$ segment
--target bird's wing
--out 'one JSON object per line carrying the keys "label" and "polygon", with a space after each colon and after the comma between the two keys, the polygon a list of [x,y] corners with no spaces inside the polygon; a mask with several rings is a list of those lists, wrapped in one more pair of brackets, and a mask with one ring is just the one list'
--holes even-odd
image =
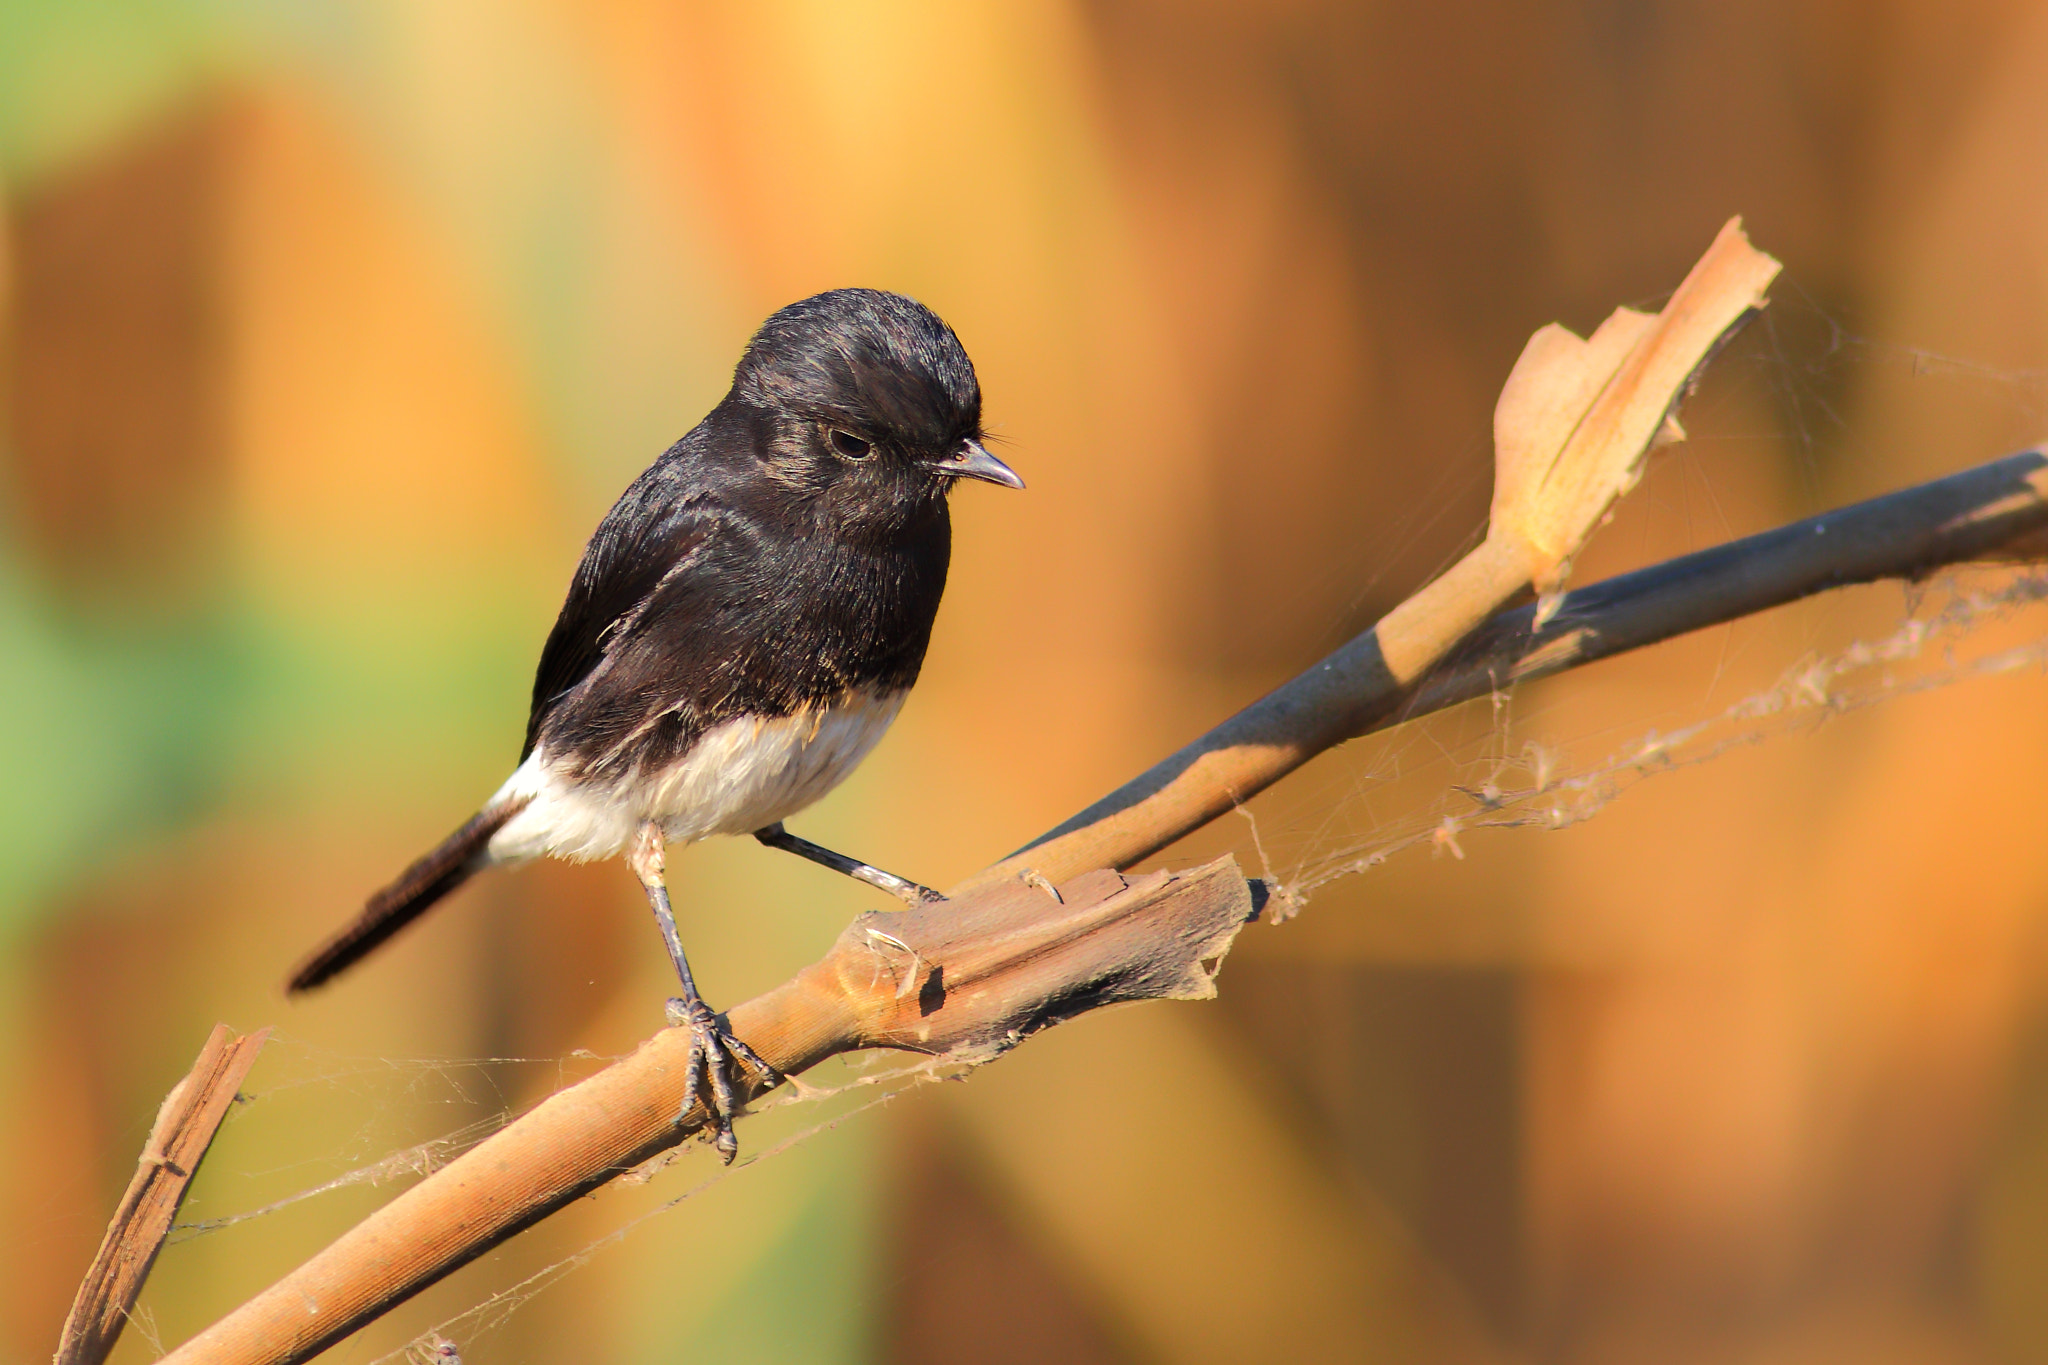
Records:
{"label": "bird's wing", "polygon": [[604,521],[587,547],[561,611],[543,649],[536,673],[523,758],[533,751],[549,713],[582,683],[628,638],[659,594],[690,574],[712,540],[720,518],[696,499],[682,499],[663,509],[635,506],[637,493],[659,494],[636,485]]}

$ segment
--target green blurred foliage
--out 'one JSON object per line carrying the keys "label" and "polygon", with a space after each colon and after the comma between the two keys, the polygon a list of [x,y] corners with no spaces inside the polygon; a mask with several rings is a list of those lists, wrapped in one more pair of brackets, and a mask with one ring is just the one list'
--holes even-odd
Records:
{"label": "green blurred foliage", "polygon": [[96,875],[124,844],[200,816],[218,794],[235,725],[248,697],[246,642],[230,620],[191,623],[149,636],[68,628],[14,566],[0,562],[0,708],[17,720],[0,740],[0,770],[34,776],[0,790],[0,932],[15,933],[29,916],[58,908],[71,882]]}

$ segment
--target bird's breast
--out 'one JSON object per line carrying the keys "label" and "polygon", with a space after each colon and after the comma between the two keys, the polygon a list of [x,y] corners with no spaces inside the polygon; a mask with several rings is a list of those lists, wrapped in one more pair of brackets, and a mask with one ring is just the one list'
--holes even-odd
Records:
{"label": "bird's breast", "polygon": [[716,724],[664,772],[648,775],[648,818],[658,820],[671,840],[688,841],[714,834],[749,834],[810,806],[841,782],[875,746],[901,709],[904,690],[861,692],[829,705],[813,705],[781,718],[739,717]]}
{"label": "bird's breast", "polygon": [[783,716],[743,715],[714,724],[681,754],[655,768],[640,767],[614,780],[575,775],[548,761],[546,746],[536,749],[494,800],[527,795],[529,805],[491,840],[490,855],[495,862],[515,862],[543,854],[577,860],[613,857],[626,847],[644,821],[656,821],[671,842],[690,842],[717,834],[745,834],[766,827],[813,804],[845,778],[874,747],[900,710],[905,690],[855,690],[830,703],[812,704]]}

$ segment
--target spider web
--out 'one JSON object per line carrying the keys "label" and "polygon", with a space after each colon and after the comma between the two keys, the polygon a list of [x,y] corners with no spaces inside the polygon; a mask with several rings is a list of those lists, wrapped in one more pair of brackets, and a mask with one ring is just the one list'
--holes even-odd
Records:
{"label": "spider web", "polygon": [[[1250,804],[1245,823],[1215,828],[1189,844],[1226,842],[1269,878],[1284,916],[1299,913],[1329,887],[1408,855],[1464,859],[1468,840],[1487,831],[1556,831],[1590,820],[1643,782],[1803,732],[1887,701],[1996,676],[2048,671],[2048,569],[1965,567],[1920,584],[1856,588],[1780,609],[1769,631],[1746,620],[1715,629],[1716,659],[1692,703],[1666,713],[1608,718],[1574,734],[1551,699],[1574,684],[1570,677],[1508,691],[1344,747]],[[1726,508],[1729,470],[1745,461],[1789,475],[1807,512],[1823,510],[1825,476],[1855,457],[1853,404],[1883,385],[1938,385],[1940,402],[1971,408],[1999,444],[1956,454],[1951,466],[1989,459],[2026,443],[2043,424],[2048,376],[1882,342],[1854,332],[1789,281],[1779,281],[1777,302],[1722,355],[1684,415],[1690,433],[1630,499],[1681,519],[1693,549],[1748,532]],[[270,1044],[263,1073],[294,1076],[243,1096],[246,1110],[287,1105],[310,1091],[368,1118],[330,1132],[323,1151],[265,1165],[214,1158],[173,1243],[237,1233],[245,1224],[291,1214],[306,1202],[417,1181],[509,1123],[507,1094],[561,1088],[613,1059],[581,1051],[558,1058],[394,1059],[329,1056],[289,1039]],[[938,1080],[963,1078],[969,1067],[872,1055],[834,1062],[758,1105],[746,1154],[649,1207],[628,1212],[615,1228],[488,1293],[377,1360],[459,1363],[461,1349],[501,1331],[519,1309],[677,1207]],[[1334,613],[1326,648],[1406,543],[1444,537],[1442,504],[1417,510],[1358,576],[1348,612]],[[688,1144],[613,1182],[607,1191],[675,1180],[696,1145]],[[275,1187],[278,1192],[228,1209],[222,1168],[237,1169],[236,1189]],[[1483,463],[1450,469],[1439,478],[1447,495],[1485,476]],[[389,1116],[403,1111],[427,1130],[392,1136]],[[431,1121],[454,1110],[470,1115],[452,1126]],[[1477,542],[1484,525],[1469,527],[1459,550]],[[1603,538],[1627,535],[1627,513]],[[1637,562],[1675,552],[1667,544]],[[146,1313],[137,1325],[155,1343]]]}
{"label": "spider web", "polygon": [[[1333,883],[1381,868],[1404,853],[1463,860],[1469,836],[1488,829],[1559,830],[1587,821],[1648,777],[1678,772],[1888,701],[1970,681],[2048,667],[2048,572],[2037,566],[1960,566],[1917,584],[1883,583],[1842,589],[1698,633],[1714,655],[1693,700],[1672,707],[1673,689],[1656,689],[1659,709],[1605,715],[1592,726],[1568,703],[1581,673],[1516,686],[1342,747],[1243,807],[1238,832],[1198,836],[1177,852],[1217,853],[1226,842],[1273,884],[1280,919],[1297,912]],[[1683,413],[1688,440],[1653,456],[1650,474],[1595,539],[1597,549],[1623,549],[1628,568],[1713,545],[1854,499],[1823,491],[1858,460],[1857,439],[1871,424],[1858,410],[1887,400],[1891,411],[1931,408],[1991,433],[1991,443],[1951,457],[1950,468],[1994,458],[2036,440],[2048,425],[2048,371],[2011,370],[1857,334],[1788,280],[1779,281],[1777,301],[1720,356]],[[1729,484],[1756,480],[1758,468],[1789,485],[1795,510],[1752,525],[1730,507]],[[1459,550],[1480,540],[1484,525],[1473,527]],[[1672,523],[1682,526],[1683,545],[1670,544]]]}

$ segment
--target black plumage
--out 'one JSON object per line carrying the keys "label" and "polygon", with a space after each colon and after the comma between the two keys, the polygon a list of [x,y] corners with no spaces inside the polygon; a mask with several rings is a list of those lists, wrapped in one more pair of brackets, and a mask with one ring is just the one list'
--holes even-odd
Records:
{"label": "black plumage", "polygon": [[[523,759],[545,738],[597,773],[676,756],[717,721],[739,715],[781,716],[863,685],[908,687],[916,680],[947,576],[951,532],[944,493],[958,473],[943,457],[982,437],[980,391],[971,363],[946,324],[914,301],[877,291],[841,290],[807,299],[772,316],[748,347],[727,398],[630,486],[593,535],[539,663]],[[833,434],[869,443],[868,455],[848,459]]]}
{"label": "black plumage", "polygon": [[[591,537],[539,661],[520,768],[480,814],[371,900],[358,920],[299,969],[292,990],[319,985],[389,937],[478,869],[543,853],[585,858],[629,852],[662,917],[667,894],[659,889],[662,839],[746,830],[897,890],[915,886],[784,835],[780,819],[842,777],[893,716],[896,699],[917,680],[945,584],[951,544],[946,495],[961,477],[1022,486],[981,444],[981,396],[974,368],[950,328],[918,302],[874,290],[834,290],[776,312],[748,344],[726,398],[630,485]],[[663,924],[685,985],[684,1004],[702,1008],[669,924]],[[705,1064],[714,1083],[730,1038],[713,1029]]]}
{"label": "black plumage", "polygon": [[[748,441],[728,439],[730,426],[758,427],[758,413],[723,405],[642,476],[600,528],[542,655],[522,759],[542,744],[580,775],[603,779],[676,759],[718,722],[741,716],[783,717],[865,687],[897,691],[916,682],[947,576],[951,531],[942,492],[893,514],[886,530],[865,523],[874,514],[867,499],[841,508],[798,487],[721,466],[721,453]],[[883,470],[875,482],[900,481],[900,473]]]}

